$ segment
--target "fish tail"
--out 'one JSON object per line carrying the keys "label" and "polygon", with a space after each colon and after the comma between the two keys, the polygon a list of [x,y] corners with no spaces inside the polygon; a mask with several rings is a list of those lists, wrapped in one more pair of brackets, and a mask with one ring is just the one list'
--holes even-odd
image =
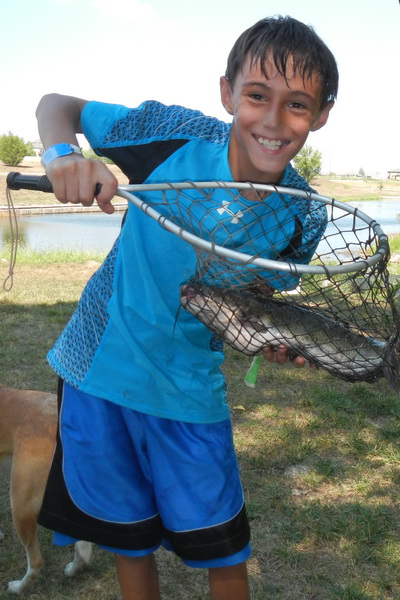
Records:
{"label": "fish tail", "polygon": [[386,350],[383,357],[384,360],[383,373],[389,385],[393,391],[400,392],[400,362],[398,352],[396,351],[396,347],[393,343],[389,342]]}

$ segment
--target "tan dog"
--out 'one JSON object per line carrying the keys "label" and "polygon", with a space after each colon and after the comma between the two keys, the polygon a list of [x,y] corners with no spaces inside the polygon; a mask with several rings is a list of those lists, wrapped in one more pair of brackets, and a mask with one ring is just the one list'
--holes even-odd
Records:
{"label": "tan dog", "polygon": [[[22,391],[0,385],[0,475],[7,474],[10,478],[10,496],[13,524],[27,555],[27,572],[21,580],[11,581],[8,585],[8,590],[17,594],[22,592],[38,574],[43,564],[43,560],[37,537],[37,516],[40,509],[54,448],[57,422],[57,397],[53,394],[35,391]],[[81,541],[75,544],[74,560],[65,567],[65,574],[69,576],[74,575],[90,562],[92,547],[90,543]]]}

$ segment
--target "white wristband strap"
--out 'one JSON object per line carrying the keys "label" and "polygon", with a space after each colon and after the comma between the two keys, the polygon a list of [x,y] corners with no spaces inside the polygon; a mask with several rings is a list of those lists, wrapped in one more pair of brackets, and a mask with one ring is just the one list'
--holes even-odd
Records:
{"label": "white wristband strap", "polygon": [[76,145],[64,143],[60,143],[52,146],[46,149],[41,158],[41,162],[44,168],[52,161],[56,158],[66,156],[75,153],[82,155],[81,149]]}

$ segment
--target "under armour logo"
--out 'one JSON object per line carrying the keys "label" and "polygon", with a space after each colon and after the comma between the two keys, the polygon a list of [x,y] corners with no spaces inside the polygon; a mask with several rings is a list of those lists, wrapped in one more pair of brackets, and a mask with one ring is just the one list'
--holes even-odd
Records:
{"label": "under armour logo", "polygon": [[230,202],[226,200],[222,201],[222,207],[216,210],[220,214],[226,213],[233,217],[231,221],[232,224],[236,224],[238,223],[240,218],[244,216],[242,211],[237,211],[239,212],[235,213],[227,207],[229,206]]}

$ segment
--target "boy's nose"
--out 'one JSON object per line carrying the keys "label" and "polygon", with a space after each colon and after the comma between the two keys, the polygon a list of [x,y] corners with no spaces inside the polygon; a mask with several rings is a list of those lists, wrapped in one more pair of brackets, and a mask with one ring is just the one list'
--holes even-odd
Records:
{"label": "boy's nose", "polygon": [[281,107],[272,103],[268,105],[268,106],[264,114],[264,120],[263,118],[264,125],[272,129],[278,129],[282,125],[283,119],[283,111]]}

